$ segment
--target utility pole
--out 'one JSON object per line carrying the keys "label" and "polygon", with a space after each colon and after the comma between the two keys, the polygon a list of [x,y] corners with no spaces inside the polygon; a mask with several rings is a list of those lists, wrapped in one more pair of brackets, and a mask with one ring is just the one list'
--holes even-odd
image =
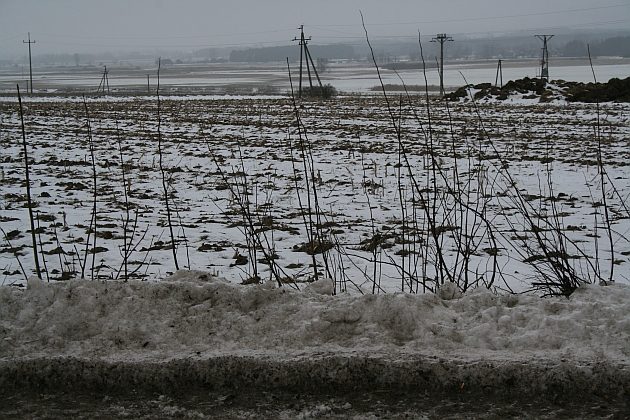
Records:
{"label": "utility pole", "polygon": [[109,94],[109,88],[108,71],[106,66],[104,66],[104,70],[99,87],[97,91],[97,93],[101,91],[101,87],[102,89],[103,94],[105,94],[105,89],[107,89],[107,93]]}
{"label": "utility pole", "polygon": [[300,38],[294,37],[293,41],[299,41],[300,49],[300,59],[299,82],[299,86],[298,97],[301,98],[302,94],[303,65],[305,62],[309,80],[310,91],[313,95],[313,84],[311,72],[311,67],[316,77],[319,84],[321,94],[323,94],[323,87],[318,73],[308,47],[308,43],[311,39],[311,37],[305,38],[303,28],[305,27],[302,25],[297,29],[300,29]]}
{"label": "utility pole", "polygon": [[501,89],[503,87],[502,70],[502,61],[500,58],[498,61],[497,71],[495,79],[495,87],[499,86],[498,85],[499,79],[500,81],[500,85]]}
{"label": "utility pole", "polygon": [[35,40],[31,41],[30,36],[30,32],[28,32],[28,41],[24,41],[22,42],[28,44],[29,56],[29,60],[30,80],[30,93],[33,94],[33,86],[32,69],[31,48],[31,44],[33,44],[37,42]]}
{"label": "utility pole", "polygon": [[[302,94],[302,90],[303,68],[303,58],[304,46],[311,40],[310,36],[308,39],[305,38],[303,29],[305,25],[300,25],[299,30],[300,28],[300,38],[294,37],[293,41],[299,41],[300,51],[300,56],[299,79],[299,84],[298,97],[301,98]],[[307,64],[308,66],[308,61]]]}
{"label": "utility pole", "polygon": [[440,42],[440,63],[439,67],[440,85],[440,96],[444,96],[445,91],[444,90],[443,76],[444,54],[444,43],[448,41],[454,41],[454,39],[446,34],[437,34],[436,37],[432,38],[431,42]]}
{"label": "utility pole", "polygon": [[[108,71],[106,66],[104,66],[104,80],[107,86],[107,91],[108,95],[110,93],[109,84]],[[105,89],[105,85],[104,83],[103,90],[104,91]]]}
{"label": "utility pole", "polygon": [[549,63],[548,42],[555,35],[534,35],[543,42],[542,52],[541,67],[541,73],[540,75],[541,79],[548,80],[549,78],[549,71],[548,67]]}
{"label": "utility pole", "polygon": [[150,74],[147,74],[147,92],[150,96]]}

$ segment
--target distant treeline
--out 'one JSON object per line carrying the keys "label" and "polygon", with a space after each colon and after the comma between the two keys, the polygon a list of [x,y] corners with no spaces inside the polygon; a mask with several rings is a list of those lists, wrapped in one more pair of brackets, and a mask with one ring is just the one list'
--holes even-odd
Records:
{"label": "distant treeline", "polygon": [[[446,57],[450,59],[470,58],[474,59],[507,58],[539,57],[541,49],[541,42],[533,36],[511,36],[482,39],[457,39],[446,46],[445,51]],[[609,37],[602,37],[559,35],[551,40],[549,46],[551,57],[588,57],[587,46],[589,44],[592,57],[608,56],[630,57],[630,36],[624,35]],[[388,53],[394,55],[408,55],[413,61],[419,61],[419,54],[417,45],[405,45],[387,47]],[[438,45],[434,43],[425,45],[425,57],[429,61],[439,54]]]}
{"label": "distant treeline", "polygon": [[[600,42],[590,43],[590,47],[591,55],[596,56],[611,56],[630,57],[630,36],[621,37],[621,36],[606,39]],[[560,51],[561,55],[568,57],[585,57],[588,55],[587,42],[580,40],[574,40],[567,43]]]}
{"label": "distant treeline", "polygon": [[[287,57],[292,61],[299,60],[300,48],[296,45],[282,46],[258,48],[253,48],[242,50],[233,50],[230,54],[229,58],[231,62],[261,62],[284,61]],[[353,46],[338,44],[336,45],[316,45],[308,46],[314,61],[318,58],[323,59],[351,59],[356,58]]]}
{"label": "distant treeline", "polygon": [[[540,41],[532,36],[481,39],[459,39],[448,45],[445,54],[448,59],[473,58],[508,58],[537,57],[540,53]],[[630,36],[619,36],[596,40],[581,38],[571,38],[561,35],[551,41],[550,48],[552,56],[571,57],[587,57],[587,44],[589,44],[592,56],[613,56],[630,57]],[[417,43],[376,42],[374,52],[378,62],[396,69],[402,68],[406,65],[416,68],[421,60]],[[293,61],[298,60],[300,48],[295,45],[274,47],[252,48],[241,50],[235,50],[230,53],[229,60],[233,62],[260,62],[283,61],[288,57]],[[356,47],[340,44],[338,45],[317,45],[309,46],[313,59],[361,59],[369,56],[370,52],[363,46]],[[440,53],[433,42],[425,46],[426,67],[435,67],[434,58]],[[401,57],[406,57],[416,64],[398,62]]]}
{"label": "distant treeline", "polygon": [[[540,57],[541,42],[530,34],[494,37],[470,39],[455,37],[455,42],[449,42],[445,47],[445,58],[450,59],[475,59]],[[164,51],[160,54],[164,65],[170,60],[174,63],[209,62],[261,62],[284,61],[288,56],[291,61],[299,60],[300,47],[296,44],[282,46],[241,49],[233,50],[229,47],[219,48],[206,48],[193,51]],[[615,56],[630,58],[630,35],[625,31],[621,33],[607,34],[561,34],[554,37],[549,44],[551,57],[588,57],[587,46],[589,44],[592,57]],[[37,53],[33,58],[33,65],[65,65],[79,67],[100,66],[104,63],[112,63],[122,65],[140,60],[152,62],[156,59],[156,54],[147,52],[87,53]],[[377,40],[373,42],[375,58],[380,65],[389,65],[393,68],[402,68],[407,65],[417,68],[421,60],[418,41]],[[308,45],[314,60],[341,59],[364,59],[370,57],[371,53],[364,42],[353,45],[344,44],[324,45]],[[424,43],[424,53],[427,67],[435,66],[435,60],[439,55],[439,44],[428,42],[428,35]],[[0,66],[28,65],[28,55],[24,54],[18,58],[0,58]],[[416,62],[410,65],[407,61]]]}

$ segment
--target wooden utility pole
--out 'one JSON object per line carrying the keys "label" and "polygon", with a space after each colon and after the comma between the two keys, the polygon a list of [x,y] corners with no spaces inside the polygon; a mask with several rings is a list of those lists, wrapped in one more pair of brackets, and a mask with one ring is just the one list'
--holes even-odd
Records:
{"label": "wooden utility pole", "polygon": [[[299,30],[300,28],[300,38],[294,37],[293,41],[299,41],[300,51],[300,55],[299,78],[299,82],[298,97],[301,98],[302,94],[303,67],[304,46],[311,38],[306,39],[304,35],[304,30],[303,32],[304,25],[300,25]],[[308,66],[308,61],[307,64]]]}
{"label": "wooden utility pole", "polygon": [[108,71],[106,66],[104,66],[104,70],[102,78],[98,88],[97,93],[101,91],[101,87],[102,89],[103,94],[105,94],[105,89],[107,89],[107,91],[108,95],[110,91],[109,88]]}
{"label": "wooden utility pole", "polygon": [[309,80],[309,85],[311,89],[311,95],[313,92],[313,85],[311,73],[311,67],[316,77],[322,93],[323,93],[323,86],[310,52],[308,48],[308,43],[311,39],[311,37],[306,38],[303,30],[304,26],[302,25],[297,29],[300,29],[300,38],[294,37],[293,41],[299,41],[300,49],[300,59],[299,82],[298,98],[302,98],[302,92],[303,68],[305,62]]}
{"label": "wooden utility pole", "polygon": [[549,78],[549,71],[548,67],[549,63],[548,42],[555,35],[534,35],[543,42],[542,52],[541,67],[541,73],[540,75],[541,79],[548,80]]}
{"label": "wooden utility pole", "polygon": [[502,61],[500,58],[498,61],[497,71],[495,79],[495,87],[499,86],[498,85],[499,79],[500,81],[500,85],[501,89],[503,87],[502,70]]}
{"label": "wooden utility pole", "polygon": [[440,42],[440,63],[439,67],[440,85],[440,95],[444,97],[444,85],[443,81],[444,49],[444,43],[448,41],[454,41],[454,39],[446,34],[437,34],[436,37],[432,38],[431,42]]}
{"label": "wooden utility pole", "polygon": [[107,87],[107,92],[109,95],[110,91],[109,84],[108,71],[105,65],[104,72],[104,76]]}
{"label": "wooden utility pole", "polygon": [[31,44],[33,44],[37,42],[35,40],[31,41],[30,36],[30,32],[28,32],[28,41],[24,41],[22,42],[28,44],[29,57],[29,61],[30,81],[30,93],[33,94],[33,86],[32,69],[31,48]]}
{"label": "wooden utility pole", "polygon": [[[310,51],[308,48],[307,44],[304,45],[306,55],[311,64],[311,66],[316,77],[320,88],[321,89],[323,90],[323,86],[314,62],[313,61]],[[310,78],[310,72],[309,74],[309,80]],[[312,87],[312,81],[311,83],[311,89]],[[307,63],[307,68],[308,66],[308,61]]]}
{"label": "wooden utility pole", "polygon": [[150,94],[150,74],[147,74],[147,93]]}

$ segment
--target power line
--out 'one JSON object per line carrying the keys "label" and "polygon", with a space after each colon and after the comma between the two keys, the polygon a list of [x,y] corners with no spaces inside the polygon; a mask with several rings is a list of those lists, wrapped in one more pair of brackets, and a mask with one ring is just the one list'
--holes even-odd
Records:
{"label": "power line", "polygon": [[210,43],[188,44],[132,44],[127,43],[123,44],[95,43],[71,42],[62,42],[40,41],[41,44],[51,45],[55,46],[60,45],[72,46],[93,47],[102,47],[115,48],[126,47],[127,49],[134,48],[157,48],[167,50],[165,49],[180,48],[203,48],[240,47],[244,46],[249,47],[259,45],[286,45],[286,40],[275,40],[273,41],[255,41],[235,43]]}
{"label": "power line", "polygon": [[[545,27],[525,28],[510,32],[503,30],[460,32],[453,33],[454,36],[462,36],[460,37],[475,35],[475,36],[486,35],[498,35],[510,37],[520,36],[522,33],[529,32],[545,31],[553,29],[554,30],[576,28],[582,28],[590,26],[598,26],[612,24],[630,23],[630,20],[614,20],[610,21],[594,21],[578,23],[571,25],[567,25],[562,28],[556,27]],[[392,39],[408,39],[413,41],[417,41],[417,35],[372,35],[370,39],[379,39],[383,40]],[[326,40],[331,39],[340,39],[363,41],[365,36],[359,34],[352,36],[328,36],[320,34],[321,38]],[[432,35],[423,35],[422,38],[428,38]]]}
{"label": "power line", "polygon": [[[130,36],[122,35],[117,36],[107,35],[103,36],[91,35],[83,35],[82,38],[87,39],[96,39],[129,40],[153,40],[176,39],[205,39],[215,37],[232,37],[238,35],[257,35],[271,33],[285,33],[293,30],[293,28],[285,28],[283,29],[268,30],[232,33],[211,33],[200,35],[184,35],[162,36],[140,36],[128,35]],[[71,34],[63,34],[41,33],[42,36],[65,38],[73,38],[77,35]]]}
{"label": "power line", "polygon": [[[613,5],[584,8],[569,9],[543,12],[538,12],[521,14],[490,16],[485,16],[469,18],[447,19],[438,20],[434,19],[421,21],[385,22],[373,22],[368,24],[372,26],[409,25],[440,23],[452,23],[474,21],[490,20],[514,18],[540,16],[571,13],[623,7],[629,7],[627,3]],[[312,24],[313,27],[356,27],[361,25],[355,24],[326,24],[320,25]]]}
{"label": "power line", "polygon": [[[38,44],[49,46],[66,46],[89,47],[114,48],[159,48],[163,49],[182,48],[218,48],[241,47],[253,47],[257,45],[271,46],[286,45],[286,41],[280,40],[242,42],[234,43],[181,43],[169,45],[161,44],[135,44],[135,45],[112,43],[108,43],[49,41],[39,39]],[[343,42],[352,45],[362,45],[364,37],[358,33],[354,36],[325,35],[325,33],[317,34],[321,41],[326,42],[329,40],[357,41],[355,42]],[[597,21],[582,22],[564,26],[564,28],[582,28],[591,26],[595,26],[630,23],[626,18],[619,20]],[[502,30],[486,31],[460,32],[453,33],[454,36],[462,37],[466,36],[493,35],[511,35],[517,33],[510,33]],[[370,38],[377,39],[402,39],[417,40],[417,35],[374,35]],[[557,27],[533,27],[520,29],[516,32],[539,32],[562,29]],[[10,37],[3,40],[19,38],[20,37]],[[353,26],[351,25],[336,25],[339,26]],[[205,37],[200,35],[200,38]]]}

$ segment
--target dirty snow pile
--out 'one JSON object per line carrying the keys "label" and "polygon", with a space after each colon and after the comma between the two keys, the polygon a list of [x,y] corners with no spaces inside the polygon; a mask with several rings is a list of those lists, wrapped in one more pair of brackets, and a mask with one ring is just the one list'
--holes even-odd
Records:
{"label": "dirty snow pile", "polygon": [[411,353],[445,355],[467,355],[474,358],[527,359],[534,357],[580,360],[605,360],[624,365],[630,364],[630,287],[626,285],[589,286],[578,289],[570,298],[541,298],[529,295],[496,295],[481,289],[461,295],[454,288],[444,287],[438,295],[387,294],[355,296],[331,295],[332,289],[325,279],[298,291],[270,284],[251,286],[235,285],[203,272],[181,271],[161,282],[104,282],[74,281],[53,284],[31,279],[26,289],[0,286],[0,359],[67,355],[90,358],[117,357],[151,358],[222,354],[233,352],[276,352],[280,356],[287,354],[341,352]]}

